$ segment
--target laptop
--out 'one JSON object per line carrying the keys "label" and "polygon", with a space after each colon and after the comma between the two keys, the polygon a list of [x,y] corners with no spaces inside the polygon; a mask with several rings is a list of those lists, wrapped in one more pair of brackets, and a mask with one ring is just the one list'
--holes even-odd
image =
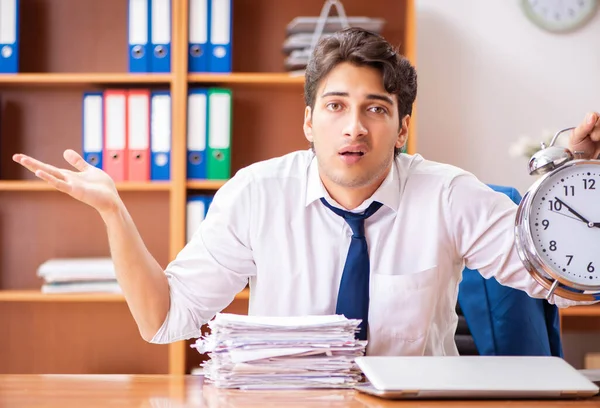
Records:
{"label": "laptop", "polygon": [[355,386],[358,391],[389,399],[452,398],[464,399],[477,398],[481,399],[562,398],[575,398],[590,397],[599,393],[599,387],[561,358],[541,356],[408,356],[402,357],[362,356],[355,358],[356,362],[368,381]]}

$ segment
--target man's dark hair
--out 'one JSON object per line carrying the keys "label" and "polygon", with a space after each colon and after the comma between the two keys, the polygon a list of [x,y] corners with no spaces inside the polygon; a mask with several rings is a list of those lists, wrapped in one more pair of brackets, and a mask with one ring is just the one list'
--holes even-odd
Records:
{"label": "man's dark hair", "polygon": [[[304,93],[306,106],[314,110],[317,89],[321,81],[334,68],[340,63],[348,62],[358,66],[369,66],[377,69],[381,72],[384,86],[387,92],[397,96],[399,118],[401,123],[403,116],[412,114],[412,108],[417,92],[417,76],[416,71],[407,58],[403,56],[387,41],[380,35],[361,28],[352,27],[339,31],[328,37],[322,38],[315,48],[306,68],[305,77]],[[403,149],[395,148],[395,155],[399,154]]]}

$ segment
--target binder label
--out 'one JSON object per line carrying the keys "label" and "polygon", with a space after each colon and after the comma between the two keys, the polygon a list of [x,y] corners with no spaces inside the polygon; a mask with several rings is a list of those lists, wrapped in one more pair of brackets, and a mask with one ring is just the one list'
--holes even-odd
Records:
{"label": "binder label", "polygon": [[207,4],[208,0],[190,0],[189,5],[190,20],[189,29],[189,42],[196,44],[206,44],[208,41],[208,25]]}
{"label": "binder label", "polygon": [[130,118],[134,120],[128,120],[129,130],[129,150],[143,150],[148,148],[149,132],[149,103],[147,95],[135,94],[129,94],[129,106]]}
{"label": "binder label", "polygon": [[[16,42],[16,4],[16,0],[0,0],[0,44],[15,44]],[[9,57],[12,53],[12,47],[2,47],[2,56]],[[8,52],[8,56],[4,54]]]}
{"label": "binder label", "polygon": [[190,94],[188,100],[189,105],[188,120],[188,132],[191,132],[188,136],[188,150],[195,151],[204,151],[206,147],[206,119],[207,99],[205,94],[200,94],[196,93],[194,94]]}
{"label": "binder label", "polygon": [[210,132],[209,130],[210,139],[209,143],[211,148],[216,149],[227,149],[230,145],[230,106],[231,102],[230,95],[226,93],[216,93],[211,95],[210,100],[210,113],[209,122]]}
{"label": "binder label", "polygon": [[83,124],[84,128],[83,149],[86,152],[101,152],[103,147],[102,126],[102,106],[103,100],[101,95],[87,95],[84,100],[84,113]]}
{"label": "binder label", "polygon": [[171,115],[170,96],[168,95],[155,95],[152,99],[152,111],[154,112],[152,115],[152,133],[154,136],[151,141],[152,146],[151,149],[154,152],[170,152]]}
{"label": "binder label", "polygon": [[148,19],[143,17],[148,15],[147,0],[129,0],[129,41],[130,45],[137,45],[139,46],[135,50],[134,56],[140,59],[143,55],[143,48],[138,44],[147,44],[148,40]]}
{"label": "binder label", "polygon": [[225,45],[230,44],[230,0],[213,0],[211,14],[212,12],[211,37],[211,41],[213,45]]}
{"label": "binder label", "polygon": [[171,36],[170,25],[171,18],[170,11],[170,0],[152,0],[152,13],[151,11],[152,27],[151,40],[153,44],[166,44],[170,43]]}
{"label": "binder label", "polygon": [[107,124],[105,146],[107,150],[121,150],[125,149],[126,143],[126,97],[124,94],[114,95],[108,94],[106,97],[106,112]]}

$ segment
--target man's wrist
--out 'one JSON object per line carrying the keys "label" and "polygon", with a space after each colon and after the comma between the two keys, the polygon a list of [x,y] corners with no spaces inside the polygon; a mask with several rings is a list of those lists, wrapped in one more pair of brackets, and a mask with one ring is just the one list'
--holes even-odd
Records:
{"label": "man's wrist", "polygon": [[117,196],[111,203],[110,205],[100,211],[99,212],[101,217],[106,224],[111,223],[119,219],[123,219],[125,208],[123,203]]}

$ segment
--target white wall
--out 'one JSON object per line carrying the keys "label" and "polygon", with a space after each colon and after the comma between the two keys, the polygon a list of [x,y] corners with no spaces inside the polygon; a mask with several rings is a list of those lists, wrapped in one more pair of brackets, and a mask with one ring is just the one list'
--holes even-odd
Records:
{"label": "white wall", "polygon": [[523,134],[541,139],[544,133],[553,133],[562,128],[579,124],[588,110],[600,111],[600,11],[584,28],[569,34],[551,34],[543,31],[529,22],[520,9],[519,0],[416,0],[417,16],[417,67],[419,78],[419,87],[417,99],[417,151],[427,158],[454,164],[472,172],[485,182],[515,186],[523,194],[534,180],[527,174],[527,158],[514,158],[509,155],[509,146]]}
{"label": "white wall", "polygon": [[[579,124],[589,110],[600,111],[600,12],[583,28],[573,33],[560,35],[547,33],[530,23],[520,9],[519,0],[417,0],[417,67],[419,78],[417,105],[417,151],[428,159],[450,163],[472,172],[484,182],[515,186],[523,195],[534,180],[527,172],[527,158],[511,158],[508,147],[523,134],[538,138],[563,128]],[[564,337],[565,356],[570,363],[581,368],[584,351],[600,351],[600,339],[598,335],[571,333]]]}

